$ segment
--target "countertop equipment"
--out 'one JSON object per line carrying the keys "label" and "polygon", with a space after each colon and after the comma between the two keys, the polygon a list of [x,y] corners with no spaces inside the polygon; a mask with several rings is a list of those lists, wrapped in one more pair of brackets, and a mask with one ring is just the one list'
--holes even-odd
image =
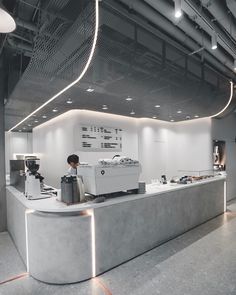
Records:
{"label": "countertop equipment", "polygon": [[82,176],[85,188],[85,192],[96,196],[106,194],[129,190],[138,189],[139,187],[139,178],[141,171],[141,166],[138,161],[135,161],[124,157],[120,157],[120,160],[116,158],[113,161],[108,159],[100,160],[98,165],[82,165],[77,168],[77,173]]}
{"label": "countertop equipment", "polygon": [[69,205],[69,204],[73,204],[78,203],[83,201],[85,197],[84,189],[84,185],[80,176],[64,175],[66,176],[61,177],[61,201]]}
{"label": "countertop equipment", "polygon": [[13,186],[21,192],[24,193],[25,191],[25,173],[24,175],[25,167],[25,161],[23,160],[10,160],[10,185]]}
{"label": "countertop equipment", "polygon": [[50,197],[50,195],[41,194],[41,184],[44,178],[38,173],[39,168],[40,166],[39,164],[40,160],[36,158],[26,158],[25,163],[27,170],[25,173],[25,195],[29,200],[40,199]]}

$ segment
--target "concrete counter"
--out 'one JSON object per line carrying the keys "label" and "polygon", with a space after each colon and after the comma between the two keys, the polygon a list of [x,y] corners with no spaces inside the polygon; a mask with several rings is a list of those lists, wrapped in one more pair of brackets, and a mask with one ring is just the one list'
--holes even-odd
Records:
{"label": "concrete counter", "polygon": [[224,212],[225,208],[225,177],[215,177],[214,178],[191,184],[174,186],[166,185],[158,187],[149,186],[146,195],[131,195],[110,199],[103,203],[88,203],[69,206],[59,202],[55,198],[29,201],[12,187],[7,187],[7,198],[8,230],[12,237],[21,256],[25,263],[30,274],[37,279],[46,282],[60,284],[76,282],[91,278],[151,249],[156,246]]}

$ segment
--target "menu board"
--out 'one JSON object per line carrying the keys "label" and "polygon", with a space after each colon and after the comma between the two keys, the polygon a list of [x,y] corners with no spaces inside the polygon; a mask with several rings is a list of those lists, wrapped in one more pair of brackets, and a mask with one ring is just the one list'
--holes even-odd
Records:
{"label": "menu board", "polygon": [[118,128],[107,127],[95,126],[82,125],[80,128],[80,149],[84,151],[122,151],[122,129]]}

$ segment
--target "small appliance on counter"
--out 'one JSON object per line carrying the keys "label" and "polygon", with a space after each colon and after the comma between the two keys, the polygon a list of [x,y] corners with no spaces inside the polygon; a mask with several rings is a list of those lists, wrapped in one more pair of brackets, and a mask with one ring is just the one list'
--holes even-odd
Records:
{"label": "small appliance on counter", "polygon": [[61,178],[61,201],[69,205],[69,204],[73,204],[78,203],[84,201],[85,197],[84,189],[84,185],[81,177],[79,176],[66,175],[62,177]]}
{"label": "small appliance on counter", "polygon": [[50,197],[50,195],[41,194],[41,186],[43,186],[43,179],[44,179],[38,171],[40,166],[39,164],[40,160],[38,158],[34,158],[30,157],[25,159],[25,164],[27,168],[27,170],[25,173],[25,195],[28,199],[32,200],[46,198]]}

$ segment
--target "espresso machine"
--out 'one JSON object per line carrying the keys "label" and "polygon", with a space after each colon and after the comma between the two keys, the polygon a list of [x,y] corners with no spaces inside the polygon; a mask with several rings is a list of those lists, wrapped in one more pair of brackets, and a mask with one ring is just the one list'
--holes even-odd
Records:
{"label": "espresso machine", "polygon": [[40,160],[36,158],[31,158],[27,159],[26,157],[25,163],[27,170],[25,173],[25,196],[29,199],[31,200],[44,198],[44,195],[41,194],[41,185],[44,178],[38,173],[38,171],[40,166],[39,164]]}

